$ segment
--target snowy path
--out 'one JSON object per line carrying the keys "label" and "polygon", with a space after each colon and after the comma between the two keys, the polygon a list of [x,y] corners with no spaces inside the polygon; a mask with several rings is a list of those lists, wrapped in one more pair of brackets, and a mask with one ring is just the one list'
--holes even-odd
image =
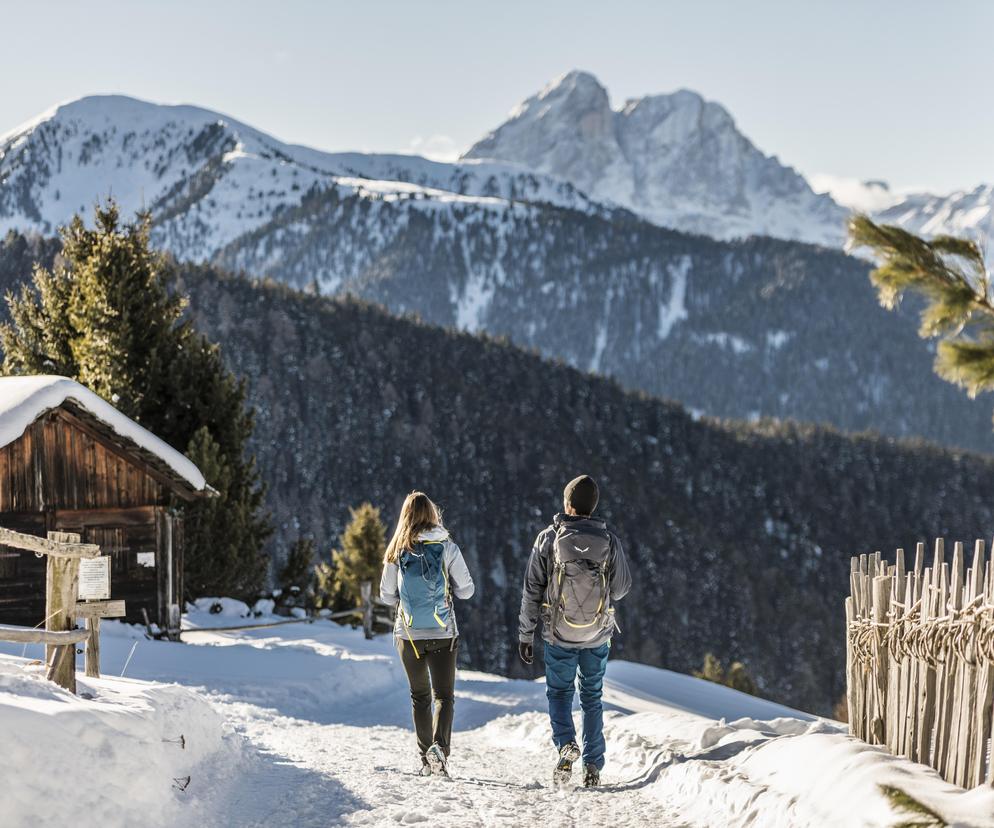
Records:
{"label": "snowy path", "polygon": [[418,778],[414,773],[410,732],[392,727],[369,728],[259,719],[242,721],[240,730],[256,745],[281,761],[290,760],[328,783],[302,778],[303,784],[283,789],[277,797],[265,784],[238,809],[238,824],[265,826],[278,824],[279,818],[293,813],[292,824],[305,828],[338,824],[371,826],[427,823],[450,826],[504,826],[541,825],[554,828],[587,824],[677,826],[687,824],[641,791],[592,791],[554,792],[550,786],[552,748],[543,744],[530,750],[519,745],[504,747],[485,729],[458,734],[452,780]]}
{"label": "snowy path", "polygon": [[[994,826],[994,792],[986,789],[965,793],[942,782],[934,773],[852,739],[832,723],[685,676],[641,665],[611,660],[605,685],[607,757],[603,789],[556,791],[550,784],[554,763],[543,684],[461,670],[458,679],[451,781],[416,776],[417,761],[406,681],[388,637],[366,642],[359,633],[322,622],[247,631],[190,633],[185,644],[146,641],[136,629],[108,622],[102,644],[104,673],[118,674],[135,645],[127,679],[80,680],[87,699],[67,696],[40,679],[40,664],[0,655],[0,741],[19,776],[9,785],[15,799],[0,804],[0,825],[35,825],[42,810],[53,824],[70,818],[81,827],[152,826],[380,826],[429,824],[439,826],[732,826],[890,826],[899,819],[878,791],[881,783],[899,785],[965,825]],[[60,798],[30,768],[60,760],[93,775],[84,787],[90,798],[82,812]],[[192,620],[217,626],[233,620],[201,614]],[[0,653],[21,657],[22,647],[0,644]],[[174,783],[189,773],[190,785],[180,792]],[[121,789],[126,778],[138,788]],[[186,749],[175,743],[182,732]]]}

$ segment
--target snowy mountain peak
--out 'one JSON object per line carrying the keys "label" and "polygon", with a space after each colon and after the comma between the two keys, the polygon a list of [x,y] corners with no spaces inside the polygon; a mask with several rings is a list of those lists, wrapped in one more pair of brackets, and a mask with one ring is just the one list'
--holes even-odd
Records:
{"label": "snowy mountain peak", "polygon": [[299,207],[308,194],[336,189],[341,195],[375,199],[411,199],[429,208],[440,203],[510,201],[540,202],[589,211],[604,211],[567,183],[511,164],[441,164],[414,156],[329,153],[285,143],[225,115],[191,105],[162,105],[118,95],[90,96],[56,106],[0,138],[0,236],[10,229],[51,234],[76,213],[89,214],[95,201],[112,194],[126,216],[144,207],[152,210],[157,242],[181,258],[202,260],[287,211]]}
{"label": "snowy mountain peak", "polygon": [[515,162],[570,181],[592,198],[612,202],[633,209],[655,223],[723,238],[763,234],[835,245],[841,242],[845,212],[827,196],[815,194],[799,174],[758,150],[737,128],[727,109],[688,89],[631,99],[619,110],[612,109],[607,91],[590,72],[572,71],[554,81],[514,109],[508,120],[472,147],[464,157]]}
{"label": "snowy mountain peak", "polygon": [[580,70],[571,70],[548,83],[540,92],[525,101],[519,106],[526,106],[536,100],[542,101],[559,98],[572,97],[580,99],[599,100],[609,103],[608,94],[606,89],[593,74]]}

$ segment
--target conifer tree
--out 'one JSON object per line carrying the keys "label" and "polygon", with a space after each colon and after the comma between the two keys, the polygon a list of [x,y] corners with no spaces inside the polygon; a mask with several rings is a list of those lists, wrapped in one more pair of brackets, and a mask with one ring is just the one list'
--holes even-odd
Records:
{"label": "conifer tree", "polygon": [[892,310],[909,290],[925,299],[919,333],[924,338],[939,338],[934,369],[941,378],[965,388],[971,397],[994,387],[994,299],[991,282],[980,247],[972,240],[943,235],[926,240],[897,226],[878,225],[865,216],[857,214],[849,222],[849,242],[852,249],[867,248],[877,257],[879,264],[869,275],[883,307]]}
{"label": "conifer tree", "polygon": [[358,606],[361,602],[360,584],[364,581],[372,581],[375,590],[378,586],[386,544],[386,528],[381,519],[380,510],[365,501],[357,508],[351,509],[351,519],[340,538],[340,548],[332,552],[332,565],[334,590],[348,607]]}
{"label": "conifer tree", "polygon": [[330,561],[319,561],[314,567],[314,604],[317,609],[335,609],[342,603],[339,598],[335,581],[335,571]]}
{"label": "conifer tree", "polygon": [[738,661],[732,663],[727,672],[721,661],[714,654],[707,652],[700,671],[694,671],[693,675],[697,678],[720,684],[751,695],[756,695],[758,688],[744,664]]}
{"label": "conifer tree", "polygon": [[302,592],[306,592],[311,583],[313,577],[311,568],[314,560],[315,548],[313,539],[300,537],[291,547],[285,565],[281,570],[278,580],[280,587],[285,591],[297,588]]}
{"label": "conifer tree", "polygon": [[78,380],[197,463],[220,496],[186,506],[185,584],[188,598],[211,593],[253,597],[266,573],[261,547],[271,530],[262,508],[263,493],[253,459],[244,453],[253,425],[252,413],[245,405],[245,387],[223,365],[218,348],[199,335],[183,317],[185,299],[169,290],[168,261],[150,246],[151,216],[141,213],[133,223],[122,223],[115,203],[97,206],[92,230],[77,216],[61,231],[62,251],[52,269],[35,266],[32,283],[23,286],[18,296],[6,295],[12,322],[0,326],[4,374],[60,374]]}
{"label": "conifer tree", "polygon": [[701,670],[693,672],[694,677],[716,683],[724,684],[725,675],[723,666],[718,658],[712,652],[707,652],[704,658]]}

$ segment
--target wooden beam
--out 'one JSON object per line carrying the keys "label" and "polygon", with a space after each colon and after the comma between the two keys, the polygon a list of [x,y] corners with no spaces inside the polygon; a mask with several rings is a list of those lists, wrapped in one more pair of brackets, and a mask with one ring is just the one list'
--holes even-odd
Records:
{"label": "wooden beam", "polygon": [[78,541],[78,534],[76,542],[64,542],[18,532],[0,527],[0,545],[16,548],[55,558],[67,558],[96,557],[100,554],[99,546],[92,544],[83,544]]}
{"label": "wooden beam", "polygon": [[124,527],[151,525],[155,519],[155,506],[137,506],[133,507],[113,507],[89,509],[56,509],[54,513],[56,525],[86,528],[107,526]]}
{"label": "wooden beam", "polygon": [[0,640],[9,642],[22,643],[31,643],[61,646],[77,644],[87,639],[89,632],[84,630],[53,631],[6,625],[0,625]]}
{"label": "wooden beam", "polygon": [[86,619],[97,618],[103,618],[124,617],[126,614],[126,602],[123,600],[108,600],[104,601],[95,601],[77,602],[75,606],[75,611],[76,617],[81,617]]}

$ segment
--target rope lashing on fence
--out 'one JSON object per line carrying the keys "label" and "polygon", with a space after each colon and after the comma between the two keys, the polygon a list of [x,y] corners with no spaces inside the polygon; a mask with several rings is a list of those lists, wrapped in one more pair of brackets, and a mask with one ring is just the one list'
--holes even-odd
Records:
{"label": "rope lashing on fence", "polygon": [[906,566],[904,550],[898,548],[894,564],[884,560],[879,552],[857,556],[851,560],[849,597],[845,600],[847,657],[846,674],[848,715],[852,734],[912,760],[930,765],[947,781],[967,788],[994,781],[991,752],[994,730],[994,563],[983,540],[977,540],[969,557],[963,543],[955,542],[952,556],[947,559],[945,541],[938,538],[931,567],[925,564],[925,543],[917,543],[912,565]]}
{"label": "rope lashing on fence", "polygon": [[994,662],[994,604],[981,603],[981,595],[969,606],[959,610],[948,608],[946,615],[922,621],[919,605],[898,617],[891,616],[887,622],[875,622],[868,618],[859,618],[849,623],[849,634],[855,658],[865,666],[874,662],[877,645],[883,643],[892,659],[912,658],[923,661],[934,667],[951,653],[974,665],[978,659]]}

